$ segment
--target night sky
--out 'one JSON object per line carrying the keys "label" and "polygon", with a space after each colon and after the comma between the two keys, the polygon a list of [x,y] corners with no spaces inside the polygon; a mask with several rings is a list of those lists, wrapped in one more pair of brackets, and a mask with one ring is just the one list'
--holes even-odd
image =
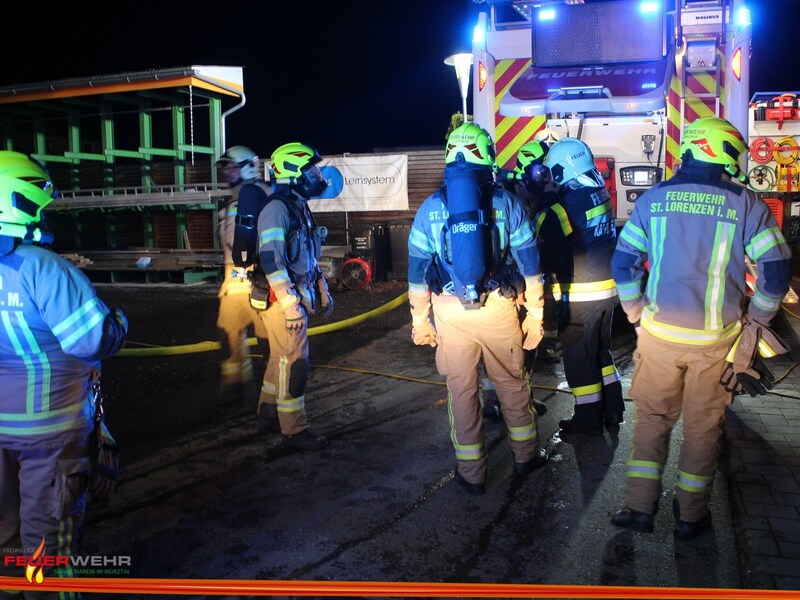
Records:
{"label": "night sky", "polygon": [[[40,4],[16,2],[4,7],[9,59],[0,71],[0,85],[34,82],[153,69],[202,65],[243,66],[247,104],[227,120],[227,144],[245,144],[263,156],[287,141],[302,141],[316,146],[321,153],[368,152],[374,149],[442,145],[451,114],[460,110],[461,101],[453,69],[442,62],[447,55],[470,49],[471,32],[481,5],[469,0],[359,0],[348,2],[322,2],[307,0],[236,2],[179,2],[142,0],[99,4],[57,3],[46,8]],[[749,0],[754,23],[751,91],[800,91],[800,76],[795,39],[800,28],[800,0]]]}

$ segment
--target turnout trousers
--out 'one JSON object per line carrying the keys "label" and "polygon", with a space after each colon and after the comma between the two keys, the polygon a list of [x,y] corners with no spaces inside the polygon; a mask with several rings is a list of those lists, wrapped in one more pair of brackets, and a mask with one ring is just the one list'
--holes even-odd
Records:
{"label": "turnout trousers", "polygon": [[[7,563],[6,558],[18,554],[30,557],[44,540],[44,554],[51,556],[74,556],[80,553],[82,523],[85,515],[90,464],[87,439],[82,443],[74,443],[65,447],[18,450],[0,447],[0,555],[4,559],[0,566],[0,575],[25,577],[25,567]],[[30,599],[80,598],[80,594],[25,591],[22,597]],[[65,577],[73,576],[72,565],[58,565],[44,568],[43,574],[45,578],[58,576]],[[0,591],[0,598],[21,596]]]}
{"label": "turnout trousers", "polygon": [[451,440],[455,450],[458,471],[467,482],[485,483],[488,464],[481,404],[479,398],[478,366],[482,356],[487,375],[495,388],[508,433],[509,443],[515,462],[527,462],[533,458],[539,446],[536,414],[531,405],[528,382],[524,375],[524,355],[522,347],[522,335],[515,302],[504,298],[493,292],[481,308],[466,310],[456,296],[443,295],[431,297],[438,336],[436,363],[438,372],[447,378],[449,416]]}
{"label": "turnout trousers", "polygon": [[267,339],[267,332],[257,311],[250,306],[249,293],[237,290],[226,293],[220,297],[218,316],[216,325],[220,332],[220,339],[226,356],[220,364],[220,385],[222,393],[235,393],[254,385],[251,357],[246,342],[249,329],[253,325],[255,336],[261,341]]}
{"label": "turnout trousers", "polygon": [[625,505],[631,509],[654,515],[662,489],[662,475],[668,454],[671,432],[679,416],[683,416],[683,437],[680,447],[675,495],[682,520],[692,522],[702,519],[707,513],[726,407],[732,403],[732,394],[724,390],[719,381],[726,367],[725,357],[731,346],[730,341],[709,346],[699,346],[669,343],[641,330],[633,357],[635,366],[630,392],[636,407],[636,420],[633,433],[633,443],[626,470]]}
{"label": "turnout trousers", "polygon": [[565,311],[565,316],[559,336],[562,348],[565,375],[575,400],[575,414],[573,419],[581,425],[602,424],[604,418],[611,422],[618,422],[624,410],[624,403],[620,378],[611,356],[613,312],[617,302],[616,297],[598,300],[584,301],[570,301]]}
{"label": "turnout trousers", "polygon": [[305,394],[309,370],[308,319],[306,314],[304,328],[299,332],[288,332],[283,310],[278,302],[273,302],[266,311],[260,312],[260,316],[266,329],[270,350],[259,399],[259,410],[263,403],[276,405],[282,435],[294,435],[308,428],[305,406]]}

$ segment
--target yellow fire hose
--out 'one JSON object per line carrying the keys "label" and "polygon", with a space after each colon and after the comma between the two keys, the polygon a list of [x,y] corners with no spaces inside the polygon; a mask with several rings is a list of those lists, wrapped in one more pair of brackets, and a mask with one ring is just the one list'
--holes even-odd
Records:
{"label": "yellow fire hose", "polygon": [[[197,343],[175,346],[154,346],[122,349],[116,356],[121,357],[146,357],[165,356],[213,351],[221,349],[221,343],[213,341],[205,341]],[[360,324],[366,321],[377,317],[402,305],[407,301],[408,293],[406,291],[395,299],[375,309],[351,318],[320,326],[310,328],[308,332],[309,336],[328,333]],[[446,381],[437,381],[421,379],[387,373],[327,365],[310,365],[314,368],[322,368],[381,376],[422,383],[440,385],[446,385]],[[534,388],[556,392],[572,393],[568,388],[559,388],[540,386],[533,386]],[[247,346],[255,346],[259,342],[254,336],[247,339]]]}
{"label": "yellow fire hose", "polygon": [[[213,351],[221,348],[221,343],[214,341],[204,341],[198,343],[174,346],[155,346],[135,348],[124,348],[115,356],[122,357],[147,357],[177,355]],[[377,308],[351,318],[315,327],[309,328],[308,335],[313,336],[335,331],[360,324],[366,321],[377,317],[407,302],[408,292],[405,292],[395,299]],[[255,346],[259,342],[254,336],[247,339],[247,346]]]}

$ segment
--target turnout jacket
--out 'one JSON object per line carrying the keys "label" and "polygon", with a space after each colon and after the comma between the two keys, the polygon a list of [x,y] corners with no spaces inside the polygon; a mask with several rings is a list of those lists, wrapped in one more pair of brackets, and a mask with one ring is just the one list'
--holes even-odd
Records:
{"label": "turnout jacket", "polygon": [[767,325],[776,314],[787,291],[791,275],[790,250],[768,206],[752,192],[728,180],[721,180],[719,171],[698,166],[690,160],[670,180],[657,184],[638,199],[629,220],[622,230],[612,262],[613,271],[623,308],[631,322],[639,322],[648,332],[661,339],[682,344],[708,345],[734,338],[741,330],[741,320],[746,307],[745,256],[758,265],[756,290],[747,311],[750,317]]}
{"label": "turnout jacket", "polygon": [[125,339],[128,324],[120,323],[96,294],[87,277],[70,262],[50,250],[30,244],[22,244],[0,258],[0,400],[0,447],[16,449],[35,447],[52,448],[85,438],[92,428],[94,409],[89,400],[92,369],[99,369],[99,361],[117,354]]}
{"label": "turnout jacket", "polygon": [[617,293],[611,271],[610,263],[616,241],[615,219],[610,195],[604,187],[581,187],[576,189],[567,189],[566,194],[550,206],[539,212],[535,218],[535,229],[541,239],[543,264],[545,272],[554,274],[553,292],[562,294],[571,302],[599,300],[614,297]]}
{"label": "turnout jacket", "polygon": [[239,274],[234,278],[233,273],[237,270],[234,268],[233,251],[234,236],[238,209],[238,196],[241,185],[233,187],[233,196],[218,207],[218,239],[222,250],[224,266],[224,277],[218,294],[219,298],[227,294],[245,294],[250,292],[250,282]]}
{"label": "turnout jacket", "polygon": [[[453,263],[450,254],[449,231],[445,234],[449,214],[443,194],[437,192],[428,197],[417,211],[409,236],[409,295],[429,296],[432,270],[439,268],[439,276],[446,278],[442,265]],[[494,213],[493,257],[495,266],[500,264],[507,246],[519,272],[525,280],[527,287],[532,289],[534,282],[541,286],[541,270],[539,252],[532,226],[523,204],[516,196],[501,188],[496,188],[492,198],[492,206]]]}
{"label": "turnout jacket", "polygon": [[313,294],[313,285],[321,275],[317,261],[321,251],[321,242],[307,201],[290,190],[289,186],[279,184],[258,217],[259,248],[259,259],[261,268],[266,275],[269,285],[275,292],[279,299],[296,286],[298,295]]}

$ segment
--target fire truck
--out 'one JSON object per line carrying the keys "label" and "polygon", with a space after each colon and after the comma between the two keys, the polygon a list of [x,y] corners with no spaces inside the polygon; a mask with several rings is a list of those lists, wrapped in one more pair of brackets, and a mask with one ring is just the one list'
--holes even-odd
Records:
{"label": "fire truck", "polygon": [[493,134],[501,169],[513,169],[519,148],[532,138],[555,140],[570,135],[588,143],[614,203],[618,227],[630,216],[637,198],[653,184],[671,176],[680,164],[679,148],[684,125],[702,116],[720,116],[730,121],[747,137],[751,149],[740,165],[751,177],[750,187],[762,196],[791,240],[800,237],[798,202],[798,141],[800,134],[800,110],[796,93],[766,92],[749,96],[749,65],[752,26],[743,0],[483,0],[473,40],[472,58],[473,119]]}

